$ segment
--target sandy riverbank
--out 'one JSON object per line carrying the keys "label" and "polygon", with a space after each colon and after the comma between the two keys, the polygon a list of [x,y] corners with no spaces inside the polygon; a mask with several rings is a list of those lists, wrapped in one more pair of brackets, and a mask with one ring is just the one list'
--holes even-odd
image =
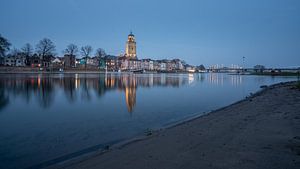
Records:
{"label": "sandy riverbank", "polygon": [[287,83],[285,84],[280,84],[269,87],[247,99],[209,114],[182,124],[163,130],[154,133],[146,139],[128,144],[118,148],[114,148],[105,153],[88,158],[55,165],[49,168],[80,169],[126,169],[194,169],[198,168],[205,169],[211,168],[216,169],[251,169],[260,168],[285,169],[300,168],[300,91],[297,89],[290,89],[297,83]]}

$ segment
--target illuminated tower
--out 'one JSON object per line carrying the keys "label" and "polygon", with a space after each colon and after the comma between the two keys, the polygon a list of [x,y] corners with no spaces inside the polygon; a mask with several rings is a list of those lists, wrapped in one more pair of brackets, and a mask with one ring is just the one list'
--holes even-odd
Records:
{"label": "illuminated tower", "polygon": [[126,58],[133,59],[137,59],[136,50],[136,44],[134,34],[133,36],[132,32],[128,35],[128,39],[126,43],[126,55],[125,53]]}

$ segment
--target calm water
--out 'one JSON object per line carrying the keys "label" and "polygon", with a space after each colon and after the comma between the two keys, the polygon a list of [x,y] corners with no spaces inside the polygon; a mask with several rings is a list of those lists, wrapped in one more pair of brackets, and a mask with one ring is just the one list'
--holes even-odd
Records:
{"label": "calm water", "polygon": [[235,102],[258,90],[260,85],[267,85],[285,81],[295,80],[298,78],[288,77],[246,76],[219,74],[99,74],[41,75],[32,74],[22,75],[8,75],[0,74],[0,168],[10,169],[15,168],[19,169],[31,167],[36,168],[46,165],[112,144],[144,133],[149,129],[157,129],[185,119],[190,118]]}

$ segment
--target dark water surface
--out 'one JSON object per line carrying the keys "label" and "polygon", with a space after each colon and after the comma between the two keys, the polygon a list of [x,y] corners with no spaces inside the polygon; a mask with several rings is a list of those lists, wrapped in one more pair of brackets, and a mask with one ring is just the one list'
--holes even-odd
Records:
{"label": "dark water surface", "polygon": [[52,75],[46,74],[0,74],[0,168],[11,169],[36,168],[93,150],[142,134],[149,129],[157,129],[185,119],[193,117],[227,105],[242,99],[250,93],[258,91],[261,85],[267,85],[286,81],[297,80],[295,77],[246,76],[206,73],[208,74],[64,74],[56,74]]}

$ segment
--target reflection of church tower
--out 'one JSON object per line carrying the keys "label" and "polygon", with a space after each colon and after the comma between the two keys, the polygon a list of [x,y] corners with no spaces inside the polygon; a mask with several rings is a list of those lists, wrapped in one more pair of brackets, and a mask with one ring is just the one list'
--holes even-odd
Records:
{"label": "reflection of church tower", "polygon": [[126,101],[128,112],[132,113],[130,112],[132,112],[134,107],[136,103],[136,88],[132,87],[126,87],[125,89]]}
{"label": "reflection of church tower", "polygon": [[126,52],[125,54],[126,58],[133,59],[137,59],[136,48],[136,44],[134,34],[133,36],[132,32],[128,35],[128,39],[126,43]]}
{"label": "reflection of church tower", "polygon": [[135,107],[136,101],[136,90],[137,86],[135,77],[130,76],[126,78],[128,79],[126,80],[128,80],[126,85],[125,86],[125,91],[126,103],[128,111],[129,112],[131,113],[132,112],[134,107]]}

